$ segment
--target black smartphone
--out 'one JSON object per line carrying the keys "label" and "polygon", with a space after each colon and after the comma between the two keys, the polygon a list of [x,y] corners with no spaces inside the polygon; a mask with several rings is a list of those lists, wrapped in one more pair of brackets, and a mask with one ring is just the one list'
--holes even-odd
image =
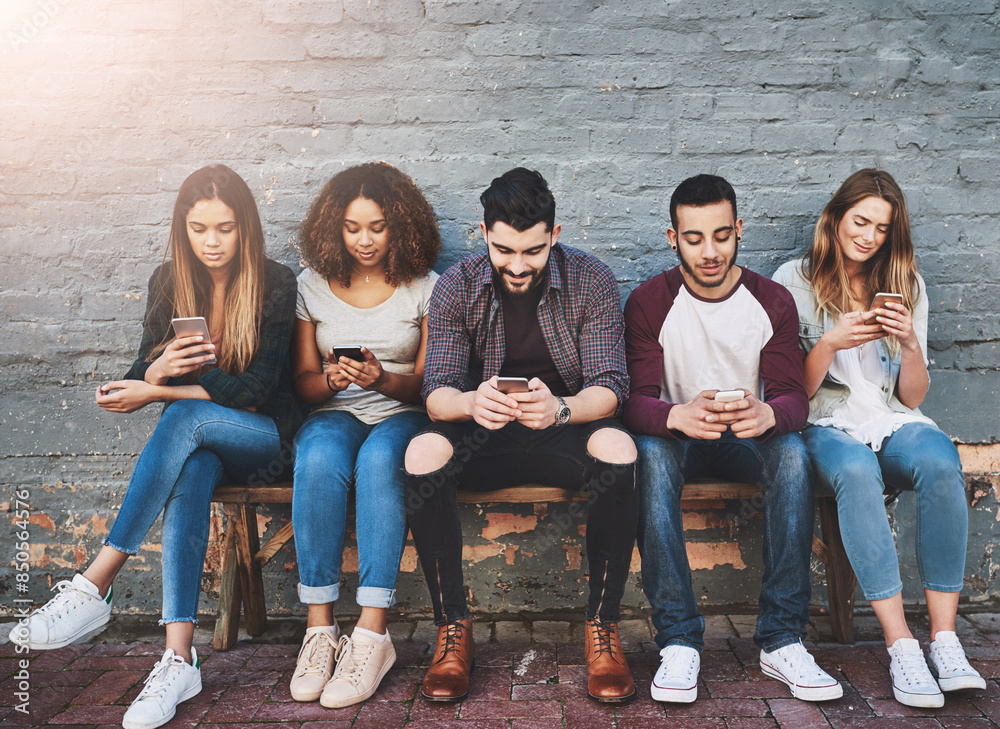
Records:
{"label": "black smartphone", "polygon": [[366,360],[362,351],[360,345],[342,345],[340,346],[335,346],[333,349],[336,361],[343,356],[363,364]]}

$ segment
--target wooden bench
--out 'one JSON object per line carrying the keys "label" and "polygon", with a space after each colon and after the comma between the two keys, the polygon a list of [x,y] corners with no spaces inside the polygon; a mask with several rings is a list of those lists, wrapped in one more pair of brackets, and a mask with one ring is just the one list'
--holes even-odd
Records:
{"label": "wooden bench", "polygon": [[[234,645],[237,639],[241,606],[245,616],[246,631],[252,636],[261,634],[266,628],[267,619],[262,574],[262,567],[294,536],[291,520],[280,528],[262,548],[259,544],[256,510],[258,504],[292,504],[292,485],[286,483],[265,487],[225,486],[217,488],[212,501],[222,504],[228,522],[225,531],[219,605],[213,644],[215,650],[226,650]],[[841,643],[854,643],[853,615],[856,578],[843,546],[835,502],[830,494],[816,493],[823,539],[813,536],[812,552],[824,563],[828,592],[828,606],[834,636]],[[565,502],[586,501],[586,495],[581,492],[548,487],[522,486],[487,492],[458,492],[458,502],[471,504]],[[684,485],[682,501],[745,499],[761,494],[756,485],[700,479]]]}

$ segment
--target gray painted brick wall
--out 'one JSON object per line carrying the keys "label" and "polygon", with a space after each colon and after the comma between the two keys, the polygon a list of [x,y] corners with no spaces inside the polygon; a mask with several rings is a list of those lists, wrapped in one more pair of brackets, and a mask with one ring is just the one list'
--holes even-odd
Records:
{"label": "gray painted brick wall", "polygon": [[[493,176],[522,163],[541,170],[555,190],[565,242],[594,252],[614,268],[624,292],[673,262],[665,243],[666,201],[678,181],[699,171],[723,174],[735,185],[746,224],[741,262],[766,274],[807,247],[816,215],[840,182],[857,167],[877,165],[892,171],[908,194],[919,258],[931,301],[930,350],[932,386],[925,411],[958,441],[987,444],[997,441],[1000,386],[999,148],[1000,52],[998,0],[860,2],[853,0],[578,1],[386,0],[147,1],[5,0],[0,10],[0,436],[4,509],[18,484],[31,488],[38,570],[30,595],[41,599],[45,580],[63,577],[97,546],[101,523],[114,514],[133,462],[155,422],[155,408],[124,418],[103,413],[92,403],[95,386],[124,372],[138,342],[148,276],[162,257],[173,198],[183,177],[204,164],[224,161],[243,175],[257,194],[271,256],[297,268],[296,234],[311,199],[329,177],[346,165],[377,158],[396,164],[419,182],[439,214],[445,246],[441,269],[477,245],[478,195]],[[969,575],[979,580],[972,596],[997,595],[991,551],[999,539],[990,495],[974,511],[980,543],[970,546]],[[137,611],[156,609],[158,559],[129,571]],[[709,602],[742,602],[755,592],[709,580]],[[294,573],[283,572],[277,603],[294,606]],[[13,589],[12,556],[4,555],[0,593]],[[908,592],[915,593],[911,551],[906,555]],[[912,533],[912,516],[895,520],[902,536]],[[411,575],[400,590],[421,599]],[[736,535],[745,551],[755,550],[753,537]]]}

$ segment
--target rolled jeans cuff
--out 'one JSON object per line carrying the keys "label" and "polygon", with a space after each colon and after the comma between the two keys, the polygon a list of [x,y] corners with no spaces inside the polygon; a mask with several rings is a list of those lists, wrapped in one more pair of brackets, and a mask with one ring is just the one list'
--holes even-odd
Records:
{"label": "rolled jeans cuff", "polygon": [[159,620],[158,623],[159,626],[163,626],[171,623],[184,622],[188,622],[197,625],[199,621],[195,618],[191,617],[177,617],[175,618],[164,618]]}
{"label": "rolled jeans cuff", "polygon": [[331,585],[315,587],[304,585],[300,583],[297,586],[299,601],[305,604],[326,604],[334,602],[339,598],[339,583]]}
{"label": "rolled jeans cuff", "polygon": [[960,593],[964,586],[962,583],[955,585],[945,585],[934,583],[924,582],[923,587],[926,590],[945,593]]}
{"label": "rolled jeans cuff", "polygon": [[865,599],[869,602],[882,600],[890,598],[896,595],[902,591],[902,582],[897,582],[893,587],[879,591],[871,595],[865,594]]}
{"label": "rolled jeans cuff", "polygon": [[395,603],[395,589],[390,589],[364,586],[360,586],[357,591],[356,601],[360,607],[387,608],[392,607]]}

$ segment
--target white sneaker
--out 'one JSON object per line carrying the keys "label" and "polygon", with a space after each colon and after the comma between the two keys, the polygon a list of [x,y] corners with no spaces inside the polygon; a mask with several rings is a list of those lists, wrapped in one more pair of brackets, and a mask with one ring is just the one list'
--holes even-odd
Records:
{"label": "white sneaker", "polygon": [[107,596],[102,598],[97,587],[81,574],[76,574],[72,581],[60,581],[52,589],[60,594],[30,614],[28,618],[14,627],[9,636],[11,641],[34,650],[46,650],[64,647],[97,630],[109,622],[113,600],[113,588],[109,588]]}
{"label": "white sneaker", "polygon": [[168,648],[144,681],[145,686],[126,712],[123,718],[122,725],[124,729],[153,729],[166,723],[174,717],[178,704],[197,695],[202,689],[199,661],[196,650],[192,646],[190,665]]}
{"label": "white sneaker", "polygon": [[700,654],[695,648],[683,645],[667,645],[659,652],[662,659],[651,686],[651,697],[657,701],[681,703],[690,703],[696,700],[698,692],[697,684],[700,668]]}
{"label": "white sneaker", "polygon": [[899,638],[887,649],[891,659],[890,672],[894,696],[899,703],[912,707],[935,708],[944,706],[944,696],[929,670],[918,641],[915,639]]}
{"label": "white sneaker", "polygon": [[939,631],[930,646],[930,669],[935,676],[942,692],[947,692],[964,689],[986,689],[986,682],[968,662],[963,647],[954,631]]}
{"label": "white sneaker", "polygon": [[391,639],[388,635],[380,642],[356,631],[352,636],[341,636],[339,647],[339,658],[332,677],[322,693],[320,704],[327,708],[341,708],[362,702],[373,695],[385,675],[397,659]]}
{"label": "white sneaker", "polygon": [[297,660],[296,668],[290,681],[290,694],[295,701],[308,702],[317,700],[330,679],[336,659],[340,635],[338,623],[334,620],[333,626],[320,626],[307,629]]}
{"label": "white sneaker", "polygon": [[781,681],[789,686],[793,697],[806,701],[821,701],[837,699],[843,696],[842,686],[816,664],[814,659],[799,641],[770,652],[760,651],[760,667],[764,674]]}

